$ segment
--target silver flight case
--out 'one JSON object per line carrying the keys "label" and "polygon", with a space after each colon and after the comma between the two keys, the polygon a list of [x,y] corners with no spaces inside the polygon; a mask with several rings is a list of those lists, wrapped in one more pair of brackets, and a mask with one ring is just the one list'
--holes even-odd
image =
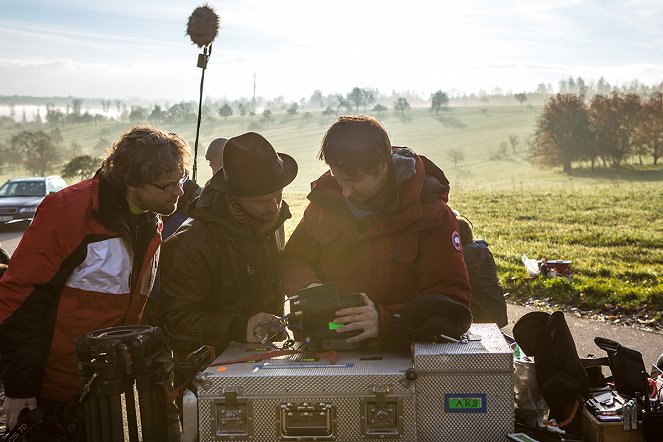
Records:
{"label": "silver flight case", "polygon": [[[214,441],[219,440],[264,442],[273,441],[331,441],[344,442],[372,440],[409,442],[416,440],[415,385],[406,378],[406,371],[413,366],[411,354],[379,351],[338,351],[338,359],[334,365],[324,354],[294,354],[273,359],[220,365],[207,368],[198,376],[197,387],[199,441]],[[255,344],[233,343],[214,363],[227,362],[253,355],[259,360],[261,353],[272,352],[272,348],[257,348]]]}
{"label": "silver flight case", "polygon": [[513,358],[511,350],[496,324],[473,324],[470,329],[469,340],[457,343],[429,344],[415,343],[413,351],[414,367],[417,374],[416,389],[417,440],[421,442],[452,442],[465,441],[482,442],[495,441],[504,442],[506,434],[513,432],[514,427]]}

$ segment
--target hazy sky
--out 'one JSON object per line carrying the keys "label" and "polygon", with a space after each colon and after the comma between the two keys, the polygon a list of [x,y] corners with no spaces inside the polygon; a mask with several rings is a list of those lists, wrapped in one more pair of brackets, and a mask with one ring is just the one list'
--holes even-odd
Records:
{"label": "hazy sky", "polygon": [[[354,86],[374,87],[383,92],[411,90],[426,96],[436,90],[471,92],[492,91],[497,87],[515,92],[535,89],[538,83],[551,83],[555,89],[562,78],[582,76],[587,82],[603,76],[612,84],[629,83],[634,77],[649,85],[663,80],[663,0],[455,0],[277,0],[210,0],[223,22],[206,73],[205,94],[216,97],[252,96],[254,71],[257,77],[257,94],[267,97],[283,95],[292,100],[307,97],[317,88],[326,93],[347,92]],[[196,66],[198,50],[185,34],[187,17],[202,1],[178,0],[0,0],[0,95],[163,98],[170,99],[197,99],[201,71]]]}

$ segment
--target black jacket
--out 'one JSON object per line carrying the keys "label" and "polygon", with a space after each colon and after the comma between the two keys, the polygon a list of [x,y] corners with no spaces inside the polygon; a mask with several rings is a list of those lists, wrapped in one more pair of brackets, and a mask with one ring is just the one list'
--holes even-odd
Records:
{"label": "black jacket", "polygon": [[278,272],[278,258],[283,242],[281,225],[291,216],[288,207],[284,201],[279,220],[272,231],[265,236],[258,234],[255,229],[241,226],[234,222],[222,194],[207,186],[198,199],[193,202],[189,212],[193,219],[186,222],[177,233],[164,243],[160,262],[161,288],[159,299],[159,322],[165,331],[173,350],[181,355],[196,348],[201,343],[214,345],[217,351],[222,351],[230,341],[245,341],[248,317],[260,312],[282,314],[285,297]]}
{"label": "black jacket", "polygon": [[472,293],[471,303],[470,307],[473,315],[473,322],[478,323],[486,322],[495,323],[500,327],[504,327],[508,322],[506,304],[503,294],[502,287],[497,276],[497,268],[492,254],[484,240],[478,240],[471,243],[463,244],[463,254],[469,277]]}

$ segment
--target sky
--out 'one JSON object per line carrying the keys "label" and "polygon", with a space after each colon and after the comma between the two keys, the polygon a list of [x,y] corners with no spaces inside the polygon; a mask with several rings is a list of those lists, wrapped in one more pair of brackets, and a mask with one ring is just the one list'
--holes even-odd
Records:
{"label": "sky", "polygon": [[[438,89],[454,94],[501,91],[533,91],[539,83],[551,84],[556,91],[560,79],[581,76],[587,82],[603,77],[611,84],[623,85],[635,79],[649,85],[663,81],[663,1],[649,0],[407,0],[212,0],[207,3],[221,16],[221,29],[214,44],[205,76],[205,96],[232,99],[252,96],[255,72],[256,95],[271,98],[282,96],[291,101],[310,96],[316,88],[324,94],[349,92],[354,86],[375,88],[388,95],[393,91],[412,91],[426,97]],[[0,95],[59,96],[185,100],[198,99],[201,71],[196,65],[199,50],[185,33],[188,16],[203,1],[177,0],[1,0],[0,5]]]}

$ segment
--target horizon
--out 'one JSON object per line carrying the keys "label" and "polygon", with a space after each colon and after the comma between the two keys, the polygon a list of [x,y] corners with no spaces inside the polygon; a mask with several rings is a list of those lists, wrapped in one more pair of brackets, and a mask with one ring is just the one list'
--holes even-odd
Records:
{"label": "horizon", "polygon": [[[438,89],[453,95],[500,91],[533,91],[540,82],[556,89],[560,80],[580,76],[588,82],[604,77],[611,85],[623,86],[636,79],[645,84],[658,84],[663,78],[663,29],[658,25],[663,19],[663,5],[640,0],[602,2],[598,0],[564,0],[551,5],[544,1],[508,0],[497,5],[487,0],[476,0],[466,4],[442,4],[429,0],[415,0],[407,5],[367,0],[358,4],[345,0],[321,4],[298,0],[275,3],[256,0],[240,0],[226,4],[219,1],[208,2],[221,17],[221,26],[205,75],[205,96],[228,100],[253,96],[253,79],[256,74],[256,97],[284,97],[294,102],[311,95],[317,88],[324,94],[345,93],[355,86],[376,88],[382,93],[409,90],[425,98]],[[195,66],[199,51],[185,34],[187,18],[200,1],[167,0],[135,2],[120,0],[112,3],[78,0],[54,0],[44,4],[38,0],[5,0],[0,25],[0,75],[3,79],[0,95],[45,96],[163,100],[197,100],[201,70]]]}
{"label": "horizon", "polygon": [[[167,107],[175,103],[190,102],[197,104],[194,100],[174,100],[167,98],[146,99],[139,97],[129,97],[122,99],[115,97],[98,97],[52,96],[47,97],[8,95],[0,95],[0,117],[13,115],[15,121],[20,122],[25,117],[28,122],[34,121],[38,114],[45,115],[48,103],[61,111],[68,111],[73,99],[80,99],[83,105],[81,109],[93,115],[98,114],[111,118],[118,118],[126,110],[128,105],[136,105],[149,108],[158,105]],[[522,106],[521,102],[509,102],[517,93],[498,89],[490,93],[449,96],[449,106],[456,108],[480,105],[482,107],[505,106]],[[602,87],[609,87],[613,92],[626,93],[631,92],[644,97],[653,91],[663,94],[663,82],[650,85],[635,80],[633,82],[619,86],[607,83]],[[411,91],[392,91],[392,95],[379,94],[376,98],[376,103],[390,103],[393,98],[407,96],[412,108],[428,107],[432,97],[422,97]],[[544,100],[559,92],[553,91],[549,84],[547,92],[535,91],[523,91],[527,97],[528,107],[545,105]],[[258,110],[270,108],[276,112],[280,110],[272,107],[273,103],[280,102],[283,106],[298,102],[282,100],[283,96],[273,97],[257,96],[255,102]],[[250,98],[246,97],[230,100],[208,96],[203,97],[205,103],[216,104],[229,103],[235,105],[240,101],[251,102]],[[594,80],[585,82],[588,92],[588,97],[601,93]],[[326,105],[311,106],[299,102],[302,109],[315,110],[324,109]],[[112,103],[108,109],[103,111],[102,99]],[[302,97],[301,100],[311,100],[314,94],[308,97]],[[567,87],[570,80],[581,80],[569,78],[565,81]],[[576,91],[568,91],[565,93],[579,93],[575,85]],[[327,100],[333,94],[322,97]],[[36,104],[35,100],[44,100]],[[488,98],[498,101],[483,100]],[[12,101],[15,97],[19,103]],[[280,111],[286,112],[284,106]],[[91,107],[90,102],[94,103]]]}

